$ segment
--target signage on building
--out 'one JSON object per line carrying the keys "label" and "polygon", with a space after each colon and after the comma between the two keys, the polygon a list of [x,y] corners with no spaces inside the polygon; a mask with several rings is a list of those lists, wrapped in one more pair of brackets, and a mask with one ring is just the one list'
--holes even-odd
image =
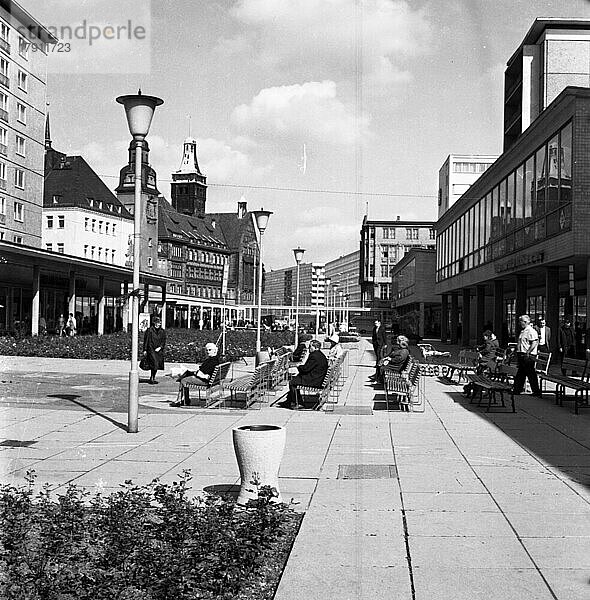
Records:
{"label": "signage on building", "polygon": [[144,332],[149,328],[150,324],[150,314],[148,313],[141,313],[139,316],[139,330],[140,332]]}
{"label": "signage on building", "polygon": [[502,262],[496,262],[494,266],[496,273],[502,273],[508,271],[514,270],[518,268],[544,262],[544,251],[539,251],[539,252],[520,254]]}

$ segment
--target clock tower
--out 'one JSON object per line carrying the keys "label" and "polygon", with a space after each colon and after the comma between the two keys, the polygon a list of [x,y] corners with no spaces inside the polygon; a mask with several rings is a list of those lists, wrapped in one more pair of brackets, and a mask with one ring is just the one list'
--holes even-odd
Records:
{"label": "clock tower", "polygon": [[197,144],[194,138],[188,137],[183,144],[183,156],[179,170],[172,174],[171,193],[172,206],[177,212],[188,215],[205,215],[206,193],[207,189],[206,178],[200,171],[197,159]]}

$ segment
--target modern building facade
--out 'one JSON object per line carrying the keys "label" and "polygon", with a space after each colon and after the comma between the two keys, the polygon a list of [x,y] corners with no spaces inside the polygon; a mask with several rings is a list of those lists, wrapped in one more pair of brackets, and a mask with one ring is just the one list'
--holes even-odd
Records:
{"label": "modern building facade", "polygon": [[398,216],[396,220],[368,220],[366,215],[362,223],[359,262],[359,281],[361,289],[361,305],[380,314],[380,318],[389,320],[391,315],[392,283],[391,271],[401,258],[414,247],[435,248],[436,234],[433,221],[404,221]]}
{"label": "modern building facade", "polygon": [[[263,295],[263,304],[275,306],[296,306],[297,272],[297,265],[286,268],[265,272]],[[299,264],[299,307],[309,307],[324,306],[325,298],[325,265],[320,263],[303,263]]]}
{"label": "modern building facade", "polygon": [[[489,322],[504,344],[517,334],[518,314],[544,315],[550,327],[557,331],[560,318],[569,313],[585,332],[590,283],[590,207],[587,200],[590,194],[590,131],[587,124],[590,117],[590,37],[590,21],[537,20],[508,64],[506,72],[505,152],[437,222],[436,293],[442,294],[441,339],[471,344],[479,337],[485,324]],[[565,86],[584,80],[585,87]],[[566,74],[567,69],[581,72]]]}
{"label": "modern building facade", "polygon": [[394,312],[394,322],[399,332],[412,337],[429,338],[438,337],[440,333],[441,297],[435,294],[432,283],[435,277],[436,249],[413,248],[393,267],[392,272],[393,291],[392,296],[392,305]]}
{"label": "modern building facade", "polygon": [[[0,240],[40,248],[42,244],[43,172],[44,134],[46,103],[46,68],[47,54],[44,50],[47,45],[58,41],[41,24],[17,3],[3,0],[0,4]],[[31,33],[25,38],[21,32],[35,32],[38,37]]]}
{"label": "modern building facade", "polygon": [[[326,279],[330,279],[330,289],[326,289],[327,296],[331,294],[335,285],[338,293],[342,292],[345,301],[345,305],[349,307],[361,307],[361,287],[359,283],[359,273],[360,251],[356,251],[325,263],[325,275]],[[329,303],[332,304],[332,299]]]}
{"label": "modern building facade", "polygon": [[438,218],[463,195],[465,194],[471,185],[496,159],[498,155],[478,155],[450,154],[447,158],[439,171],[438,210]]}

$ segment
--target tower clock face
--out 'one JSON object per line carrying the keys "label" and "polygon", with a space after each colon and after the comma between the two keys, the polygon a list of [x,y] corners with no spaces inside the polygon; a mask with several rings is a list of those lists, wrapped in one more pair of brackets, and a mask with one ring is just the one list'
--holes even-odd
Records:
{"label": "tower clock face", "polygon": [[150,197],[147,202],[146,207],[146,218],[149,223],[155,223],[157,220],[157,207],[158,209],[157,199]]}

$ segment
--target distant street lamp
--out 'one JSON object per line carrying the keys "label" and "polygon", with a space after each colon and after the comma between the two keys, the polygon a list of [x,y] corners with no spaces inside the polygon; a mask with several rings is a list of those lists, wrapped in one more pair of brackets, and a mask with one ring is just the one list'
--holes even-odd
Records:
{"label": "distant street lamp", "polygon": [[320,314],[319,301],[320,279],[322,267],[316,264],[314,267],[316,287],[315,299],[316,309],[316,320],[315,335],[316,339],[319,339],[319,332]]}
{"label": "distant street lamp", "polygon": [[339,304],[340,312],[339,310],[340,318],[339,320],[341,324],[343,321],[343,312],[344,314],[343,307],[343,296],[344,294],[342,290],[341,290],[338,292],[339,296]]}
{"label": "distant street lamp", "polygon": [[132,303],[132,331],[131,362],[129,376],[128,407],[128,433],[138,433],[138,391],[139,379],[138,375],[139,329],[140,260],[141,220],[141,202],[142,158],[144,141],[149,131],[155,108],[164,102],[159,97],[142,95],[141,90],[135,95],[128,95],[117,97],[116,101],[124,106],[129,129],[135,143],[134,207],[133,262],[133,288],[131,293]]}
{"label": "distant street lamp", "polygon": [[295,341],[294,343],[296,349],[298,345],[299,314],[299,303],[300,271],[300,264],[304,254],[305,250],[299,247],[293,250],[294,257],[297,265],[296,298],[295,323]]}
{"label": "distant street lamp", "polygon": [[268,223],[270,217],[273,213],[262,208],[259,210],[253,212],[257,227],[260,236],[259,251],[258,291],[257,324],[256,350],[257,354],[261,351],[261,316],[262,294],[262,279],[263,251],[262,238]]}
{"label": "distant street lamp", "polygon": [[325,310],[326,327],[325,332],[326,330],[326,335],[329,335],[329,325],[330,321],[329,310],[329,296],[330,290],[331,278],[327,277],[325,280],[324,306]]}
{"label": "distant street lamp", "polygon": [[336,330],[337,311],[336,308],[336,295],[338,288],[338,284],[334,283],[332,286],[333,295],[332,300],[333,320],[334,330]]}

